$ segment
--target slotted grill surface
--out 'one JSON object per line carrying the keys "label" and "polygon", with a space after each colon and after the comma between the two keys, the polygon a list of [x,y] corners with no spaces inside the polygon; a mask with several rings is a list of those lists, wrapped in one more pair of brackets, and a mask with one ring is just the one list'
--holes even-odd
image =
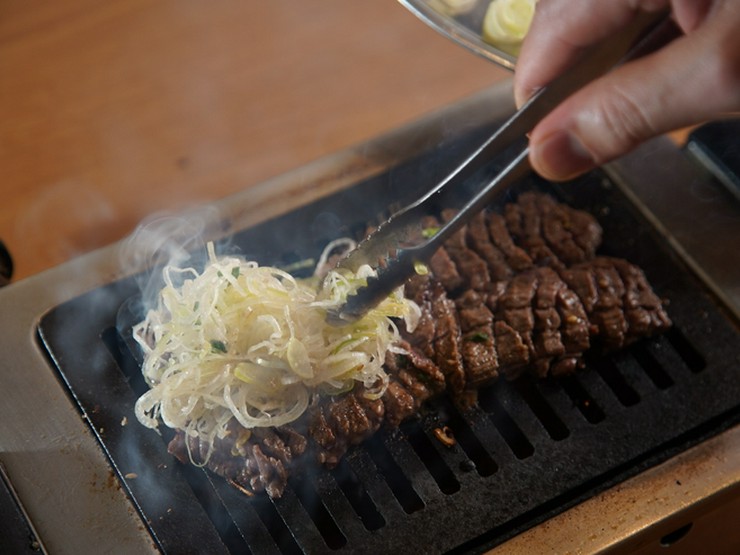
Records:
{"label": "slotted grill surface", "polygon": [[[501,381],[481,391],[479,407],[463,415],[444,397],[431,401],[421,418],[404,423],[398,430],[383,431],[351,451],[333,471],[304,468],[295,472],[282,499],[249,498],[216,475],[177,463],[166,451],[167,433],[161,437],[137,424],[133,412],[134,401],[145,389],[136,358],[115,326],[122,304],[138,294],[133,279],[115,283],[58,307],[43,318],[38,332],[63,380],[97,436],[163,552],[179,553],[194,548],[210,553],[374,553],[423,548],[424,552],[475,552],[491,546],[737,422],[740,415],[740,384],[736,374],[740,353],[737,329],[722,310],[602,174],[594,173],[576,183],[549,189],[567,203],[594,213],[606,230],[602,254],[621,256],[643,267],[659,295],[671,300],[667,309],[676,326],[666,335],[637,344],[615,356],[590,356],[586,369],[564,379]],[[282,264],[312,256],[332,237],[359,232],[383,210],[381,199],[411,175],[426,176],[428,156],[341,193],[237,235],[233,240],[246,255],[263,263]],[[448,425],[458,443],[449,449],[435,438],[434,429]],[[279,234],[285,227],[312,231],[287,243]]]}

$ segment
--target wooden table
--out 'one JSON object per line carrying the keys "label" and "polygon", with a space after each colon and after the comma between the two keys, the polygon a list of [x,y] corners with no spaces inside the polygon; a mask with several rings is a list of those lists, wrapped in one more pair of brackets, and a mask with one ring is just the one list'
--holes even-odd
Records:
{"label": "wooden table", "polygon": [[0,0],[0,238],[10,250],[16,265],[16,281],[122,237],[155,212],[180,210],[234,193],[317,158],[372,137],[475,92],[511,75],[439,36],[391,0],[241,0],[121,0],[114,2],[87,0]]}

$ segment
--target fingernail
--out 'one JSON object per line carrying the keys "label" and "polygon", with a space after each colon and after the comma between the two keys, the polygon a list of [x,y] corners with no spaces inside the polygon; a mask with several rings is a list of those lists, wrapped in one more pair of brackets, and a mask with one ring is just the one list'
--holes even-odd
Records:
{"label": "fingernail", "polygon": [[578,138],[570,133],[560,131],[553,133],[530,147],[531,157],[535,170],[547,179],[562,181],[572,178],[591,169],[595,166],[595,161]]}

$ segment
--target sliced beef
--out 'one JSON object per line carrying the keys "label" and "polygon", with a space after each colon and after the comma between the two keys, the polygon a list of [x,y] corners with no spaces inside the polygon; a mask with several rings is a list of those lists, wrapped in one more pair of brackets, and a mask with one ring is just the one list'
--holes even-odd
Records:
{"label": "sliced beef", "polygon": [[[350,447],[364,441],[382,426],[394,428],[419,412],[424,402],[446,391],[463,408],[475,400],[479,388],[503,376],[510,380],[525,372],[541,377],[565,375],[582,366],[584,353],[595,345],[609,351],[667,329],[672,324],[642,271],[625,260],[593,256],[601,240],[601,229],[590,215],[555,202],[550,196],[527,192],[505,207],[503,215],[493,212],[481,213],[451,238],[429,263],[432,274],[410,278],[404,292],[421,307],[421,319],[413,332],[402,331],[405,340],[386,356],[387,387],[381,398],[373,398],[359,385],[345,395],[318,398],[300,419],[288,426],[247,430],[232,420],[225,436],[210,444],[177,432],[168,449],[179,460],[205,466],[246,491],[281,497],[289,475],[313,463],[334,467]],[[440,224],[435,218],[427,218],[424,224],[429,231]],[[445,212],[443,218],[450,219],[454,213]]]}
{"label": "sliced beef", "polygon": [[558,266],[563,264],[550,248],[545,239],[542,227],[543,215],[542,205],[549,196],[530,194],[521,194],[516,203],[507,204],[504,209],[504,216],[511,233],[518,239],[518,243],[529,255],[536,265],[545,265]]}
{"label": "sliced beef", "polygon": [[496,213],[492,213],[487,216],[489,233],[493,244],[503,252],[506,258],[507,264],[511,267],[514,272],[520,272],[533,267],[534,263],[532,259],[526,251],[516,244],[504,217]]}
{"label": "sliced beef", "polygon": [[[485,297],[474,291],[470,290],[459,297],[456,301],[462,335],[461,342],[461,350],[464,366],[466,389],[475,390],[497,378],[499,363],[494,339],[493,326],[493,315],[484,302]],[[474,400],[469,394],[466,398],[466,403]]]}
{"label": "sliced beef", "polygon": [[486,263],[488,267],[490,278],[497,281],[510,279],[515,271],[507,261],[506,254],[497,246],[493,242],[489,233],[485,212],[479,212],[472,219],[467,227],[467,241],[471,247]]}
{"label": "sliced beef", "polygon": [[567,269],[561,270],[560,274],[582,302],[590,325],[590,336],[597,339],[603,350],[612,351],[623,347],[641,338],[650,336],[665,330],[672,324],[660,300],[651,289],[642,271],[625,260],[605,257],[599,257],[592,261],[579,264]]}
{"label": "sliced beef", "polygon": [[351,392],[340,397],[325,399],[314,409],[309,411],[311,415],[309,419],[309,433],[317,444],[318,458],[319,462],[329,467],[335,466],[346,451],[349,446],[358,444],[377,431],[382,423],[385,409],[383,402],[379,399],[372,400],[367,398],[360,388],[356,388]]}
{"label": "sliced beef", "polygon": [[444,375],[448,389],[453,396],[460,395],[465,387],[465,375],[460,347],[461,339],[461,333],[457,318],[457,313],[454,302],[448,298],[442,286],[434,281],[430,281],[430,290],[432,314],[435,321],[436,331],[434,342],[434,360]]}
{"label": "sliced beef", "polygon": [[517,377],[523,370],[529,362],[530,358],[530,349],[519,333],[503,320],[497,320],[494,324],[495,341],[500,368],[501,373],[510,379]]}
{"label": "sliced beef", "polygon": [[[489,281],[504,281],[535,266],[562,268],[593,259],[601,240],[602,231],[597,221],[589,214],[559,203],[547,194],[528,192],[520,195],[516,202],[505,205],[501,214],[494,212],[481,212],[445,243],[430,265],[435,276],[451,294],[457,294],[461,286],[478,291],[485,291]],[[447,210],[442,213],[443,221],[448,221],[455,215],[455,211]],[[439,227],[439,221],[429,217],[425,225],[429,227]]]}
{"label": "sliced beef", "polygon": [[429,261],[429,267],[434,275],[448,291],[456,291],[463,287],[465,282],[452,258],[444,246],[436,251]]}
{"label": "sliced beef", "polygon": [[391,379],[384,395],[384,402],[386,413],[386,423],[392,427],[397,427],[404,420],[414,414],[417,408],[413,395],[400,383],[394,379]]}
{"label": "sliced beef", "polygon": [[420,307],[421,315],[412,335],[407,333],[407,338],[413,347],[426,355],[427,357],[434,358],[435,354],[434,347],[434,342],[436,335],[436,324],[432,307],[432,292],[430,284],[431,278],[427,275],[415,275],[406,282],[405,289],[405,293],[406,297],[412,300]]}
{"label": "sliced beef", "polygon": [[305,453],[307,445],[307,439],[289,426],[278,428],[257,428],[253,430],[246,430],[234,420],[229,423],[227,436],[215,439],[212,450],[207,442],[194,437],[186,437],[183,431],[178,431],[168,446],[168,451],[185,464],[191,461],[199,466],[204,464],[208,469],[234,483],[246,491],[255,492],[265,492],[272,497],[280,497],[287,483],[288,471],[291,462]]}
{"label": "sliced beef", "polygon": [[[445,244],[445,248],[454,262],[460,275],[463,279],[463,284],[466,289],[472,289],[478,291],[485,291],[491,282],[487,264],[484,259],[475,251],[468,247],[466,238],[467,232],[467,226],[462,226]],[[445,210],[442,214],[443,220],[447,223],[454,215],[456,211]]]}
{"label": "sliced beef", "polygon": [[568,288],[554,271],[548,268],[535,268],[516,276],[502,287],[495,287],[486,304],[493,309],[496,344],[500,365],[500,372],[510,378],[517,376],[526,369],[538,376],[543,377],[550,373],[552,367],[560,362],[567,352],[563,339],[564,323],[557,308],[558,296]]}
{"label": "sliced beef", "polygon": [[322,399],[319,404],[309,408],[307,417],[308,425],[308,435],[313,445],[316,461],[330,467],[335,466],[350,446],[360,443],[378,430],[382,424],[395,428],[405,419],[417,413],[422,403],[445,390],[445,377],[436,364],[405,341],[397,346],[405,352],[389,352],[386,358],[386,369],[389,376],[389,383],[384,394],[378,399],[368,397],[359,385],[351,392],[341,396]]}
{"label": "sliced beef", "polygon": [[[455,263],[450,256],[445,247],[438,249],[429,261],[429,267],[435,277],[444,287],[448,291],[455,291],[460,289],[464,283],[464,278],[461,276]],[[422,227],[430,233],[435,233],[441,224],[434,216],[428,216],[422,220]]]}
{"label": "sliced beef", "polygon": [[437,366],[429,359],[411,347],[408,343],[402,342],[400,347],[406,350],[406,353],[388,353],[385,366],[390,378],[388,387],[382,398],[385,408],[385,424],[391,428],[396,427],[404,420],[417,413],[423,403],[430,398],[439,394],[445,389],[445,377]]}
{"label": "sliced beef", "polygon": [[532,258],[537,264],[555,267],[562,267],[590,260],[595,257],[595,252],[601,242],[602,230],[595,218],[587,213],[557,202],[549,195],[533,192],[528,192],[520,195],[516,202],[508,204],[504,209],[505,218],[511,234],[517,238],[518,243]]}
{"label": "sliced beef", "polygon": [[431,397],[442,393],[446,387],[445,377],[438,366],[429,358],[425,356],[418,350],[411,347],[408,343],[401,341],[399,346],[407,352],[403,353],[390,353],[386,358],[386,368],[389,374],[403,384],[414,396],[421,403]]}
{"label": "sliced beef", "polygon": [[638,267],[622,259],[601,257],[595,260],[593,264],[611,264],[619,274],[624,285],[624,291],[622,300],[627,322],[627,333],[626,342],[630,343],[638,339],[656,334],[667,330],[672,324],[663,306],[662,302],[650,286],[643,271]]}

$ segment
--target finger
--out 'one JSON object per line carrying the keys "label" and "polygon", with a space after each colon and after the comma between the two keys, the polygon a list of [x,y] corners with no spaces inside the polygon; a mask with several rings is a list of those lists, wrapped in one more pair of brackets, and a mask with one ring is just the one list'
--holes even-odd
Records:
{"label": "finger", "polygon": [[517,63],[514,80],[514,88],[516,103],[520,106],[537,90],[543,87],[570,65],[586,47],[599,42],[623,29],[635,15],[638,9],[653,11],[664,8],[669,5],[669,0],[611,0],[607,2],[600,0],[539,0],[532,23],[523,44]]}
{"label": "finger", "polygon": [[534,129],[530,136],[531,163],[537,172],[550,180],[565,180],[622,155],[644,140],[669,131],[704,121],[740,108],[740,41],[732,24],[720,25],[706,25],[690,36],[681,38],[657,53],[619,68],[576,93],[559,106]]}

